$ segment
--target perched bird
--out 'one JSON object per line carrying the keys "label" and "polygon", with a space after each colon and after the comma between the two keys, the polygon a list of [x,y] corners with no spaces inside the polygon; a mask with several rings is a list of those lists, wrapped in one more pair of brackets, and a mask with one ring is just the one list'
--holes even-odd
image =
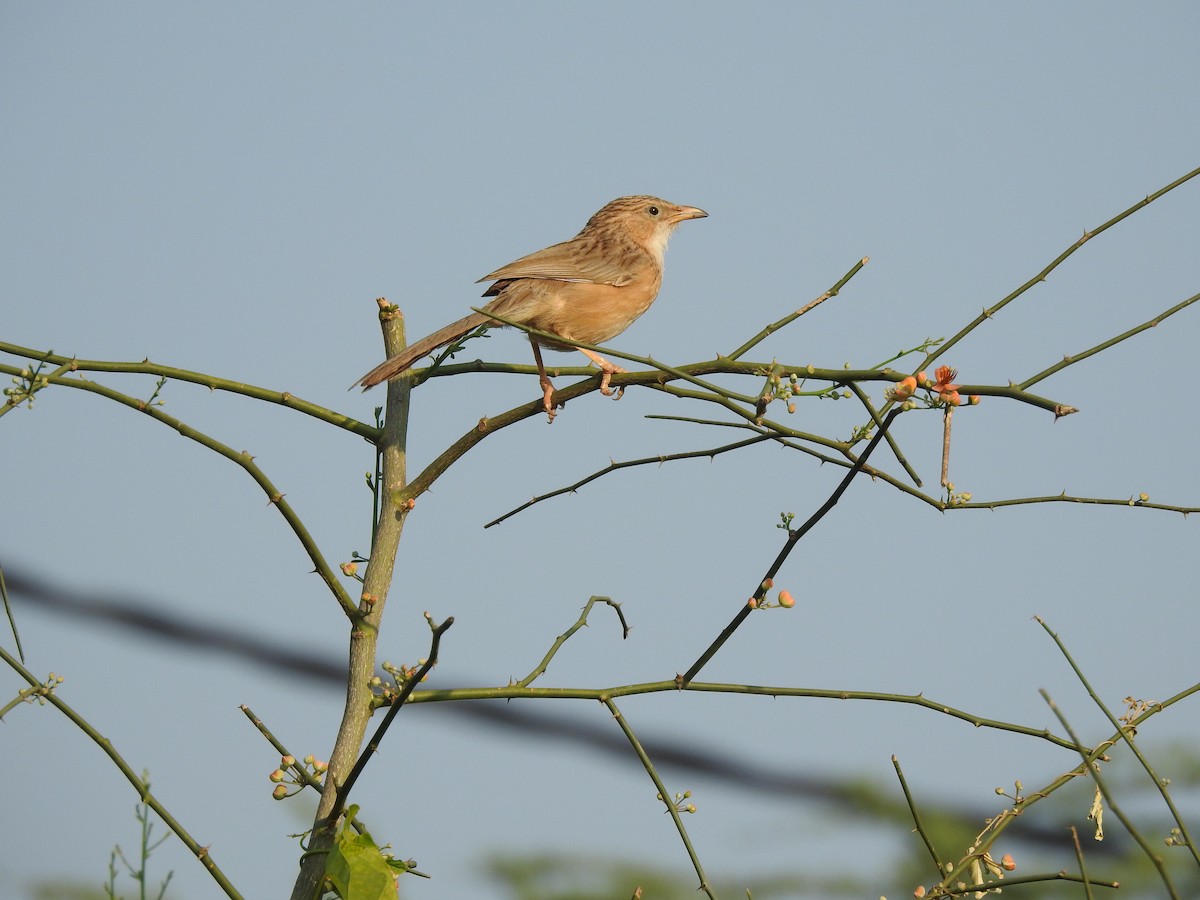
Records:
{"label": "perched bird", "polygon": [[[482,307],[485,312],[471,314],[431,334],[373,369],[357,383],[365,390],[402,373],[422,357],[483,325],[503,324],[485,314],[490,311],[510,321],[582,343],[600,344],[618,335],[647,310],[657,296],[662,281],[664,252],[673,229],[682,221],[708,215],[696,207],[679,206],[652,196],[638,195],[615,199],[593,215],[576,237],[520,258],[478,280],[495,282],[481,296],[495,298]],[[551,420],[554,416],[553,385],[545,371],[540,346],[565,352],[575,348],[529,336],[543,392],[543,404]],[[591,350],[579,348],[603,372],[600,391],[611,396],[610,376],[624,371]]]}

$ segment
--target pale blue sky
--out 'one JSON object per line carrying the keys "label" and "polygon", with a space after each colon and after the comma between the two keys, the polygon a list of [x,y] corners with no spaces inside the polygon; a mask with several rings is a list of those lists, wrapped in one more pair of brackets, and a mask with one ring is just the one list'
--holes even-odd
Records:
{"label": "pale blue sky", "polygon": [[[615,195],[649,192],[711,213],[675,233],[659,302],[612,346],[676,363],[712,357],[823,292],[863,255],[873,260],[842,294],[755,352],[797,364],[867,366],[929,336],[946,336],[1039,270],[1080,234],[1199,164],[1200,9],[1191,3],[684,4],[5,4],[0,7],[0,340],[92,358],[152,359],[287,391],[368,421],[379,398],[344,388],[381,358],[374,297],[400,303],[417,338],[477,304],[479,275],[571,234]],[[646,419],[645,414],[712,415],[650,391],[631,389],[619,404],[594,395],[571,403],[551,429],[538,419],[491,438],[424,497],[407,527],[383,641],[388,659],[413,662],[428,646],[420,611],[456,616],[434,684],[499,684],[529,671],[591,593],[621,599],[635,629],[625,643],[605,616],[559,654],[545,684],[595,686],[665,679],[686,668],[727,621],[778,549],[780,510],[806,515],[830,492],[839,474],[777,448],[624,473],[483,532],[483,521],[618,459],[724,444],[730,435]],[[1031,616],[1042,614],[1074,649],[1106,699],[1165,697],[1194,682],[1196,523],[1163,512],[1054,506],[941,516],[883,486],[861,482],[791,559],[780,580],[800,598],[792,613],[753,617],[703,675],[708,680],[921,693],[993,718],[1053,725],[1036,689],[1047,687],[1090,740],[1108,733]],[[320,660],[342,658],[347,626],[278,516],[243,472],[145,418],[81,392],[54,389],[0,423],[5,473],[0,560],[73,588],[125,591],[170,613],[277,641]],[[16,605],[32,669],[66,674],[62,694],[111,738],[250,897],[281,896],[291,883],[303,817],[268,799],[276,757],[236,710],[248,703],[297,754],[328,755],[340,692]],[[688,885],[687,859],[638,765],[424,711],[402,719],[356,797],[373,828],[436,878],[404,883],[408,898],[501,897],[476,868],[484,853],[610,853],[677,868]],[[956,418],[953,480],[981,500],[1062,492],[1198,505],[1194,361],[1200,312],[1194,310],[1038,387],[1083,412],[1065,420],[995,400]],[[625,701],[635,728],[819,779],[850,776],[890,783],[895,752],[919,794],[992,811],[996,784],[1039,784],[1075,763],[1067,755],[910,708],[672,695]],[[1017,380],[1145,320],[1198,291],[1200,183],[1190,183],[1099,238],[950,354],[966,382]],[[24,898],[33,879],[57,874],[100,883],[112,843],[134,844],[133,793],[98,751],[50,709],[19,708],[0,727],[5,818],[0,887]],[[166,410],[259,459],[335,562],[368,547],[367,445],[274,407],[172,383]],[[667,769],[668,787],[694,790],[700,811],[687,824],[713,875],[817,869],[847,851],[819,838],[824,807],[775,801]],[[430,382],[415,397],[409,451],[419,466],[479,419],[537,396],[533,377],[482,376]],[[904,419],[896,431],[929,486],[937,482],[940,418]],[[850,403],[812,403],[796,414],[803,427],[843,437],[862,416]],[[176,871],[177,897],[216,897],[215,887],[176,844],[155,861]],[[1184,706],[1143,735],[1149,747],[1196,736],[1194,709]],[[505,331],[466,355],[527,363],[524,339]],[[608,714],[583,703],[539,710],[604,725]],[[908,896],[882,860],[875,895]],[[109,382],[146,397],[151,382],[124,377]]]}

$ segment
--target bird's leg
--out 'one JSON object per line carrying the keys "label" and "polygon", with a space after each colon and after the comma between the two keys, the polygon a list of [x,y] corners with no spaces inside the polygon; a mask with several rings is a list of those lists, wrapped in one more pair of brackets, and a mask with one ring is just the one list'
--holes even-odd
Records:
{"label": "bird's leg", "polygon": [[[612,374],[624,374],[626,370],[611,363],[597,353],[581,348],[576,348],[594,362],[603,373],[600,386],[600,392],[606,396],[614,395],[614,391],[610,384]],[[616,390],[616,399],[620,399],[624,391],[624,386],[619,386]]]}
{"label": "bird's leg", "polygon": [[539,344],[531,338],[530,342],[535,360],[539,375],[539,383],[543,390],[543,404],[549,420],[552,423],[556,415],[556,411],[554,403],[554,389],[552,381],[546,373]]}

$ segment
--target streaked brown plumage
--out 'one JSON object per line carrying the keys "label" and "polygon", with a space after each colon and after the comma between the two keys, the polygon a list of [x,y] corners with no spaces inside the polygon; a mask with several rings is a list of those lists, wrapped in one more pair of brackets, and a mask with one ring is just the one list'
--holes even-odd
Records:
{"label": "streaked brown plumage", "polygon": [[[578,342],[598,344],[617,336],[649,308],[659,292],[663,271],[663,256],[672,230],[683,220],[707,216],[703,210],[673,204],[651,196],[638,195],[616,199],[595,213],[576,237],[521,258],[479,279],[494,282],[482,296],[495,298],[481,308],[506,319]],[[364,390],[400,374],[424,356],[485,324],[501,324],[483,313],[473,313],[425,337],[372,370],[358,382]],[[574,348],[531,337],[546,412],[554,418],[553,388],[542,363],[540,345],[564,352]],[[590,350],[580,350],[602,370],[601,392],[611,395],[610,376],[624,371]]]}

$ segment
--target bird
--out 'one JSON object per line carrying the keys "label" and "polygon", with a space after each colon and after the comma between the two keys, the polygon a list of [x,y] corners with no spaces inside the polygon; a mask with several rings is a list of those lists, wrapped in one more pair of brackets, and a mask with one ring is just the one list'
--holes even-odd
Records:
{"label": "bird", "polygon": [[[580,343],[601,344],[622,333],[652,305],[662,283],[665,250],[674,228],[685,220],[708,217],[700,208],[677,205],[647,194],[616,198],[597,211],[575,237],[520,258],[478,279],[493,282],[481,296],[493,298],[481,309],[430,334],[368,372],[355,384],[366,390],[403,373],[419,359],[484,325],[497,326],[505,324],[487,314],[491,312],[509,321]],[[546,374],[540,347],[561,351],[578,349],[602,371],[600,392],[612,396],[611,376],[626,371],[592,351],[529,335],[543,396],[543,406],[552,423],[556,413],[553,384]]]}

